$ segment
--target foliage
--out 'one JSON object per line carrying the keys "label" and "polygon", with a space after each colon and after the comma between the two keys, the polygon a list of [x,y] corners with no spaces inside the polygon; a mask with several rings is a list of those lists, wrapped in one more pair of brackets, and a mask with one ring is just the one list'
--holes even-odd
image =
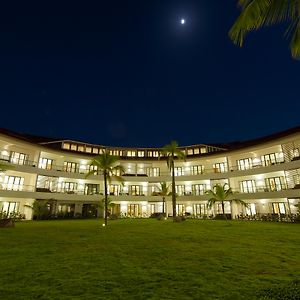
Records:
{"label": "foliage", "polygon": [[161,154],[166,158],[168,167],[171,172],[172,180],[172,185],[171,183],[172,190],[171,194],[172,198],[172,203],[173,219],[175,222],[176,214],[176,202],[175,181],[175,168],[174,163],[175,159],[185,159],[186,157],[185,153],[178,149],[178,143],[175,141],[173,141],[169,144],[164,146],[161,151]]}
{"label": "foliage", "polygon": [[159,186],[158,187],[159,190],[158,195],[162,197],[163,203],[163,210],[162,212],[164,215],[165,211],[165,200],[166,196],[170,195],[169,194],[169,190],[171,185],[167,185],[167,183],[165,182],[161,182]]}
{"label": "foliage", "polygon": [[238,2],[242,11],[229,32],[229,35],[235,44],[242,46],[247,33],[261,28],[265,26],[269,26],[278,23],[289,23],[289,26],[286,32],[287,35],[291,36],[290,47],[292,56],[296,58],[300,58],[300,0],[239,0]]}
{"label": "foliage", "polygon": [[9,213],[5,211],[1,211],[3,212],[0,212],[0,220],[9,219],[11,219],[15,221],[19,221],[23,219],[25,219],[25,215],[20,213],[21,212],[13,212]]}
{"label": "foliage", "polygon": [[223,218],[227,219],[224,208],[224,202],[235,202],[247,207],[249,205],[243,201],[239,199],[232,198],[234,194],[231,188],[230,187],[226,188],[226,186],[229,184],[225,183],[222,187],[220,184],[216,184],[213,188],[214,189],[206,191],[207,196],[208,195],[212,197],[209,199],[207,204],[208,208],[212,208],[213,205],[217,202],[221,202],[222,206],[222,210]]}
{"label": "foliage", "polygon": [[44,220],[49,219],[51,215],[49,207],[49,201],[45,200],[35,200],[32,205],[33,206],[25,205],[33,209],[33,219],[40,220]]}
{"label": "foliage", "polygon": [[91,166],[96,166],[98,170],[93,170],[88,173],[86,177],[91,176],[89,175],[99,174],[103,175],[104,183],[104,214],[105,224],[107,227],[108,213],[109,215],[108,206],[108,186],[107,188],[108,183],[110,183],[113,178],[123,184],[124,180],[120,175],[124,173],[124,169],[122,165],[117,165],[119,158],[118,156],[111,155],[107,149],[105,152],[93,158],[90,163]]}

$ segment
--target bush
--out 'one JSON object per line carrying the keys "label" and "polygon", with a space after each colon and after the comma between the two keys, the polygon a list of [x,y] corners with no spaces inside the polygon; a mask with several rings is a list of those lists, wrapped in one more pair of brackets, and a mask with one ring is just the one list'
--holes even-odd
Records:
{"label": "bush", "polygon": [[177,216],[172,220],[175,222],[182,222],[186,220],[185,216]]}

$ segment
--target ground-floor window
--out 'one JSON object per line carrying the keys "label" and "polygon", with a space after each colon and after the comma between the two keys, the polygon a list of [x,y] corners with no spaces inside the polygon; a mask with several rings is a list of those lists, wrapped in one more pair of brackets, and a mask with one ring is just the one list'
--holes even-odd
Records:
{"label": "ground-floor window", "polygon": [[136,217],[140,215],[140,205],[138,204],[129,204],[127,208],[127,212],[128,216],[131,216]]}
{"label": "ground-floor window", "polygon": [[207,208],[206,204],[194,204],[193,207],[193,215],[198,216],[208,215],[207,214]]}
{"label": "ground-floor window", "polygon": [[[228,202],[224,202],[224,213],[226,214],[230,214],[231,212],[231,207],[229,202],[227,201]],[[217,203],[217,214],[223,214],[222,203]]]}
{"label": "ground-floor window", "polygon": [[151,214],[155,213],[155,204],[150,204],[150,214]]}
{"label": "ground-floor window", "polygon": [[274,215],[275,214],[285,214],[286,212],[285,203],[281,202],[282,203],[272,203],[272,207]]}
{"label": "ground-floor window", "polygon": [[6,213],[8,215],[11,213],[15,213],[19,211],[19,207],[20,203],[18,202],[2,202],[2,206],[1,211],[2,213]]}
{"label": "ground-floor window", "polygon": [[184,215],[185,213],[185,205],[183,204],[177,204],[177,214],[180,215]]}
{"label": "ground-floor window", "polygon": [[82,209],[82,216],[85,217],[90,218],[88,217],[94,218],[92,217],[97,217],[97,205],[91,204],[83,204]]}

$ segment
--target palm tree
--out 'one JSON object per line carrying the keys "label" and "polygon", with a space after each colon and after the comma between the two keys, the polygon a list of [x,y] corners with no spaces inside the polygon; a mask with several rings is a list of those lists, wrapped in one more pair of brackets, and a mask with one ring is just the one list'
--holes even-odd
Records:
{"label": "palm tree", "polygon": [[115,179],[123,184],[123,179],[121,176],[122,173],[124,173],[124,168],[120,165],[116,165],[119,159],[119,157],[118,156],[110,155],[108,151],[106,150],[105,152],[95,157],[91,160],[90,165],[95,166],[96,166],[97,170],[92,170],[85,176],[87,177],[93,174],[99,174],[99,173],[103,175],[104,183],[104,210],[105,226],[107,226],[108,210],[108,182],[111,182],[112,178],[116,178]]}
{"label": "palm tree", "polygon": [[175,173],[174,162],[175,158],[180,159],[185,159],[186,156],[184,152],[180,151],[178,148],[178,144],[176,141],[172,141],[169,145],[165,145],[162,149],[161,151],[162,155],[166,157],[167,159],[167,165],[170,171],[171,171],[172,181],[172,185],[171,183],[172,189],[172,193],[171,191],[172,199],[173,220],[175,220],[176,216],[176,201],[175,180]]}
{"label": "palm tree", "polygon": [[239,199],[234,199],[230,198],[234,195],[234,193],[230,187],[226,188],[227,183],[225,183],[222,187],[220,184],[216,184],[213,188],[213,190],[209,190],[205,192],[212,197],[208,200],[207,206],[210,208],[217,202],[221,202],[222,208],[223,218],[227,220],[224,208],[225,202],[231,202],[229,203],[235,202],[247,207],[249,205],[243,201]]}
{"label": "palm tree", "polygon": [[158,195],[162,196],[163,204],[163,209],[162,213],[165,214],[165,197],[168,196],[169,192],[170,185],[166,185],[168,184],[165,182],[161,182],[159,187],[158,188],[159,190]]}
{"label": "palm tree", "polygon": [[242,46],[246,35],[248,32],[256,30],[266,26],[272,25],[276,23],[290,23],[286,33],[291,36],[290,47],[293,58],[300,58],[300,0],[239,0],[238,3],[242,11],[230,30],[229,35],[235,44]]}

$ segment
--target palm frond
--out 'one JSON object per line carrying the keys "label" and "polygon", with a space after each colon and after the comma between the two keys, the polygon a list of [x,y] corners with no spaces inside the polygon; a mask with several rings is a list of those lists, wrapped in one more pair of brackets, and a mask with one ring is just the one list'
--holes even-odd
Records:
{"label": "palm frond", "polygon": [[[300,19],[297,23],[297,24],[295,27],[294,32],[291,39],[290,46],[291,52],[293,57],[299,59],[300,57]],[[299,2],[299,11],[300,9],[300,0]]]}

